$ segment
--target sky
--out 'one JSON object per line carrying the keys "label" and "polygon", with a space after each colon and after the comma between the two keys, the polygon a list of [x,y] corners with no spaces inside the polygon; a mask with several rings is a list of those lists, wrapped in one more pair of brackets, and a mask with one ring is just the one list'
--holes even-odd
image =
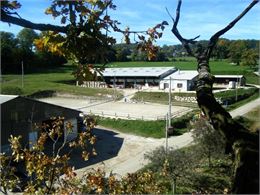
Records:
{"label": "sky", "polygon": [[[251,0],[183,0],[181,9],[181,13],[178,28],[183,37],[188,38],[193,38],[200,34],[199,40],[208,40],[214,33],[223,28],[241,13],[251,2]],[[174,18],[177,4],[177,0],[113,0],[114,4],[117,6],[116,10],[109,10],[108,13],[112,18],[121,22],[120,28],[123,29],[130,26],[130,30],[146,30],[164,21],[168,22],[170,26],[167,26],[161,39],[157,41],[157,45],[168,45],[179,44],[179,42],[171,32],[172,22],[171,18],[166,11],[166,7]],[[255,39],[260,40],[260,3],[258,3],[229,31],[221,37],[223,38],[234,39]],[[60,21],[58,18],[54,19],[50,16],[44,14],[45,9],[51,4],[49,0],[18,0],[22,5],[19,13],[22,18],[30,20],[36,23],[49,23],[59,25]],[[10,32],[16,34],[23,28],[18,26],[0,22],[0,30]],[[116,37],[118,43],[123,43],[122,35],[118,33],[112,33],[109,35]]]}

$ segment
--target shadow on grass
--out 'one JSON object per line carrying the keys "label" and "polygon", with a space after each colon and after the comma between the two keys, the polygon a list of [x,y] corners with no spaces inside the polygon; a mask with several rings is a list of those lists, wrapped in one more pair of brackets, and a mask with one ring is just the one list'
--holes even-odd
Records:
{"label": "shadow on grass", "polygon": [[75,79],[71,79],[69,80],[63,80],[55,81],[55,83],[59,83],[63,84],[76,86],[76,80]]}
{"label": "shadow on grass", "polygon": [[28,74],[43,73],[43,74],[46,73],[64,73],[71,72],[71,73],[75,70],[75,66],[73,65],[61,65],[63,66],[51,67],[41,67],[25,70],[25,73]]}

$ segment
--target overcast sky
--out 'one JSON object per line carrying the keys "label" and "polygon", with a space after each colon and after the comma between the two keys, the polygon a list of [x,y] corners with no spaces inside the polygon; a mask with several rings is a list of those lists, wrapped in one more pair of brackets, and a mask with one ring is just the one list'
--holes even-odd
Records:
{"label": "overcast sky", "polygon": [[[183,0],[181,11],[181,15],[178,28],[182,35],[186,38],[192,38],[198,35],[201,35],[200,39],[209,39],[212,34],[223,28],[244,10],[245,7],[250,4],[251,0]],[[112,10],[108,12],[112,18],[121,22],[121,28],[130,27],[130,30],[146,30],[165,20],[171,25],[166,27],[164,35],[156,44],[162,45],[165,44],[170,45],[180,43],[172,34],[171,31],[172,22],[170,17],[165,10],[166,6],[174,17],[177,4],[177,0],[114,0],[114,4],[118,7],[115,11]],[[260,3],[259,3],[253,7],[233,28],[224,35],[222,37],[230,39],[255,39],[260,40]],[[23,7],[18,11],[21,17],[37,23],[50,23],[59,24],[59,19],[54,20],[51,16],[44,14],[44,10],[50,5],[50,1],[46,0],[19,0]],[[7,31],[16,34],[23,28],[14,25],[10,26],[6,23],[0,22],[0,27],[1,31]],[[122,36],[119,34],[111,34],[117,37],[118,44],[122,42]]]}

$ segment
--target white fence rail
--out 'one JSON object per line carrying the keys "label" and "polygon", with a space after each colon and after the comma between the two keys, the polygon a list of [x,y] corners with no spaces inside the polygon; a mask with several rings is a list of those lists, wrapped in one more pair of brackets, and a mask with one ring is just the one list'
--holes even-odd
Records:
{"label": "white fence rail", "polygon": [[[110,111],[100,111],[90,110],[88,111],[84,111],[86,115],[87,114],[96,115],[101,117],[112,118],[116,118],[132,120],[164,120],[166,119],[166,115],[158,116],[146,116],[127,113],[123,113]],[[187,109],[179,111],[173,112],[171,114],[172,118],[180,117],[181,116],[192,110],[193,109],[188,108]]]}

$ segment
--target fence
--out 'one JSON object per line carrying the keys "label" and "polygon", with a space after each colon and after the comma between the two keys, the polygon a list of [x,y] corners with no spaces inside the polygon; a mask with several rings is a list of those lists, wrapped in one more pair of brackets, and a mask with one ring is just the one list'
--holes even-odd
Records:
{"label": "fence", "polygon": [[[147,116],[138,115],[127,113],[112,112],[105,111],[107,112],[101,111],[97,111],[89,110],[89,112],[85,112],[85,114],[97,115],[97,116],[109,118],[116,118],[132,120],[147,120],[145,121],[152,120],[164,120],[166,119],[166,115],[158,116]],[[181,116],[191,111],[193,109],[188,108],[181,111],[172,112],[171,114],[172,118],[180,117]]]}

